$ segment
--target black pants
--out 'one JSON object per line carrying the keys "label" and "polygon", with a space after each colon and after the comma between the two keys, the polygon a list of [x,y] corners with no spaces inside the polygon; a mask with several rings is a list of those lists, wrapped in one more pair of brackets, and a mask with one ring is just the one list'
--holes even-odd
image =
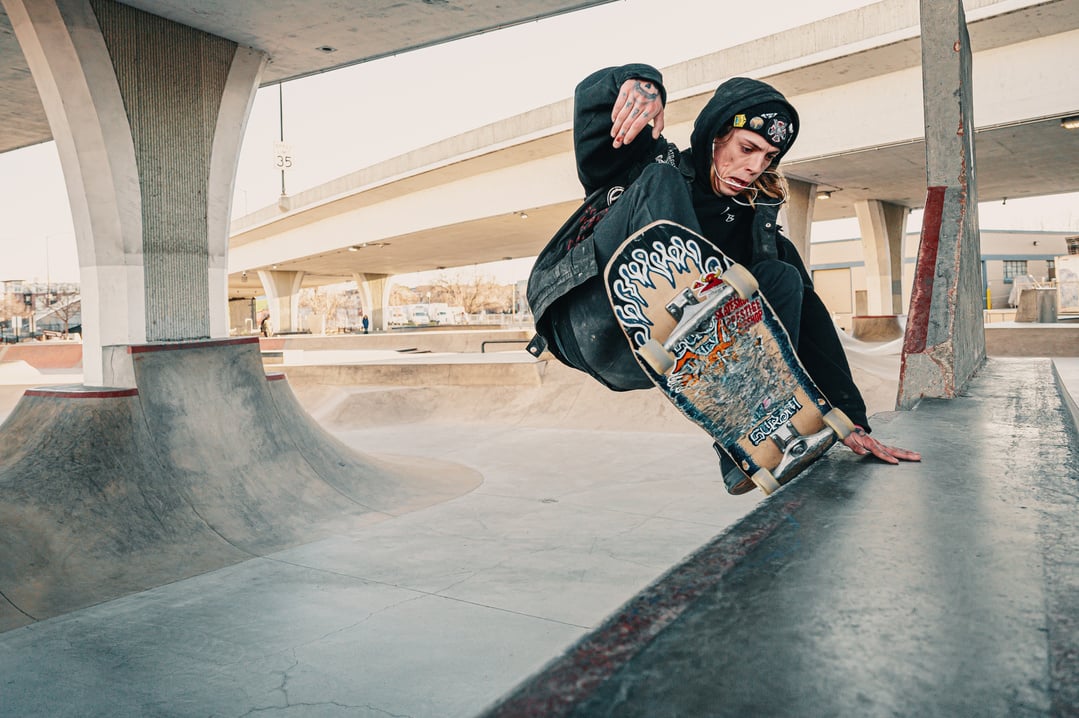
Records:
{"label": "black pants", "polygon": [[[594,276],[557,301],[549,309],[553,338],[561,355],[572,365],[591,374],[610,388],[621,391],[650,388],[654,386],[638,364],[620,326],[613,316],[602,276]],[[597,263],[602,271],[616,251],[629,236],[656,220],[670,220],[701,234],[688,186],[677,169],[664,163],[649,166],[615,203],[595,228],[594,238]],[[769,301],[797,348],[799,340],[803,298],[805,291],[803,276],[794,266],[779,260],[767,260],[748,268],[758,281],[761,294]]]}

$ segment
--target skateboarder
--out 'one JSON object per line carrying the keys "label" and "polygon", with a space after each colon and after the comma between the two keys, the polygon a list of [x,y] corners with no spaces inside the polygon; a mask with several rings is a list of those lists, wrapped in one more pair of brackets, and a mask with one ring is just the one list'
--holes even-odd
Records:
{"label": "skateboarder", "polygon": [[[602,279],[604,266],[627,237],[655,220],[668,219],[704,235],[735,261],[747,267],[788,332],[804,366],[825,395],[851,418],[857,428],[843,443],[860,456],[871,454],[889,463],[921,460],[918,453],[884,445],[871,437],[864,401],[855,385],[833,323],[792,243],[779,232],[777,216],[786,196],[786,183],[776,168],[800,131],[797,110],[772,86],[749,78],[734,78],[721,84],[695,121],[688,150],[680,150],[662,135],[666,94],[659,71],[643,63],[597,70],[577,86],[574,99],[574,143],[578,175],[588,195],[582,207],[567,221],[538,258],[529,281],[528,296],[539,336],[562,362],[586,372],[611,389],[621,391],[654,387],[641,369],[612,314]],[[719,451],[728,488],[739,492],[753,488]]]}

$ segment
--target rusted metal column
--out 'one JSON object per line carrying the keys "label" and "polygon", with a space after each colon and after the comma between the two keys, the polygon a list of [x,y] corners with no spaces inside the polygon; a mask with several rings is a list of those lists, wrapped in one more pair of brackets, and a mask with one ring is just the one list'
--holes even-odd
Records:
{"label": "rusted metal column", "polygon": [[970,42],[961,1],[920,0],[923,87],[927,166],[927,200],[903,350],[897,406],[910,409],[923,397],[952,398],[957,396],[986,359],[981,296],[980,245],[978,225]]}

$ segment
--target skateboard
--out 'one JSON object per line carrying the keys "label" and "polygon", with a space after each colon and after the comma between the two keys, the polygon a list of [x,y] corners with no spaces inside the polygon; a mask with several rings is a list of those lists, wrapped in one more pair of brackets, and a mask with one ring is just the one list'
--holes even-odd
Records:
{"label": "skateboard", "polygon": [[855,428],[847,416],[827,400],[803,367],[787,334],[748,270],[733,262],[705,238],[678,224],[659,220],[628,237],[605,268],[605,284],[614,314],[645,373],[688,418],[706,430],[752,483],[768,495],[795,477]]}

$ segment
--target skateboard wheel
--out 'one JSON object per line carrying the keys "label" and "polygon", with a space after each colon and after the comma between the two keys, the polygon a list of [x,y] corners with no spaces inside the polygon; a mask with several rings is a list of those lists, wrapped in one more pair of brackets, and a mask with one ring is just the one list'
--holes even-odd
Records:
{"label": "skateboard wheel", "polygon": [[839,441],[843,441],[855,428],[852,422],[843,411],[837,408],[834,408],[822,417],[826,426],[836,434]]}
{"label": "skateboard wheel", "polygon": [[664,375],[674,366],[674,357],[657,341],[653,339],[649,339],[646,343],[639,348],[638,353],[651,368],[659,374]]}
{"label": "skateboard wheel", "polygon": [[770,471],[762,468],[757,471],[750,477],[753,482],[765,495],[769,495],[780,488],[780,485]]}
{"label": "skateboard wheel", "polygon": [[748,269],[739,264],[733,264],[722,276],[722,280],[732,288],[738,295],[742,299],[747,299],[755,293],[758,289],[758,282]]}

